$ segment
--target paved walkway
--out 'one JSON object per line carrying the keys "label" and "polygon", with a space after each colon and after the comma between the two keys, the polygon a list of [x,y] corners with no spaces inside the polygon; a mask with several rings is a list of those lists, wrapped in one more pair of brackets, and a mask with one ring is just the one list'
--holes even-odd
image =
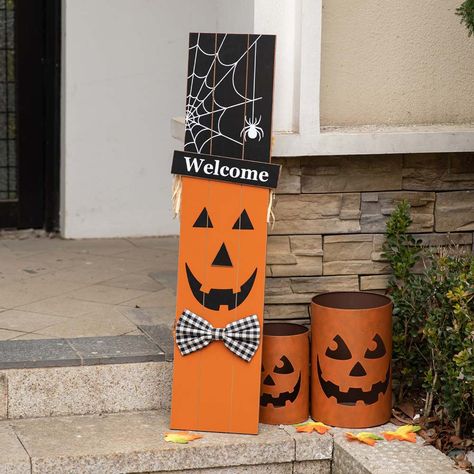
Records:
{"label": "paved walkway", "polygon": [[20,340],[139,335],[138,325],[153,325],[172,321],[174,317],[178,239],[174,237],[124,239],[64,240],[58,238],[34,237],[11,239],[0,236],[0,340]]}

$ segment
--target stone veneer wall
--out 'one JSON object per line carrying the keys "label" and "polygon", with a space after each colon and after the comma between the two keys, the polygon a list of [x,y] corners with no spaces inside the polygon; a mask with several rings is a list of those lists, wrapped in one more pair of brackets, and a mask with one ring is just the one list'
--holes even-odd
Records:
{"label": "stone veneer wall", "polygon": [[351,290],[384,291],[390,268],[381,256],[386,219],[399,201],[406,198],[412,205],[413,231],[428,245],[438,246],[453,243],[472,251],[474,224],[474,153],[449,154],[345,156],[288,158],[277,158],[273,160],[283,166],[274,209],[276,221],[268,240],[265,318],[271,319],[308,320],[308,304],[314,294],[328,291]]}

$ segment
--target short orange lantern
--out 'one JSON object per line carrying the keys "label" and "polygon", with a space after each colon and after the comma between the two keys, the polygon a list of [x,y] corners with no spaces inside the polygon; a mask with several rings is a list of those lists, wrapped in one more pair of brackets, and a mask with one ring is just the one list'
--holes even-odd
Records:
{"label": "short orange lantern", "polygon": [[309,331],[305,326],[288,323],[265,323],[263,331],[262,378],[260,401],[260,422],[268,424],[292,424],[304,421],[309,417]]}
{"label": "short orange lantern", "polygon": [[392,303],[389,298],[375,293],[353,292],[336,292],[318,295],[313,298],[311,307],[312,319],[312,410],[312,418],[334,426],[359,428],[379,425],[389,421],[391,413],[391,363],[392,341]]}

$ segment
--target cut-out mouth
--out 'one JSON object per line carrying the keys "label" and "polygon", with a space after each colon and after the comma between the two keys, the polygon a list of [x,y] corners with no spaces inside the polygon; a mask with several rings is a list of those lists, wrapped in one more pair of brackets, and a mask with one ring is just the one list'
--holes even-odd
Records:
{"label": "cut-out mouth", "polygon": [[187,264],[185,263],[188,282],[192,292],[197,301],[203,306],[212,310],[219,310],[220,306],[228,306],[228,310],[232,310],[244,302],[251,290],[256,279],[257,269],[255,269],[251,276],[242,284],[239,292],[234,293],[232,289],[211,289],[208,293],[201,291],[202,284],[194,275]]}
{"label": "cut-out mouth", "polygon": [[281,393],[278,397],[274,397],[270,394],[266,393],[262,393],[260,400],[260,405],[266,407],[269,403],[275,407],[284,407],[287,401],[294,402],[299,394],[301,382],[301,374],[300,372],[298,379],[297,383],[296,383],[292,392],[285,392]]}
{"label": "cut-out mouth", "polygon": [[319,356],[317,362],[318,376],[320,384],[325,394],[328,398],[335,397],[338,404],[351,405],[355,405],[357,401],[362,400],[367,406],[377,402],[380,393],[385,394],[390,380],[390,361],[387,370],[385,380],[377,383],[373,384],[371,390],[366,392],[359,388],[351,388],[346,392],[341,392],[339,386],[330,381],[326,381],[322,376],[322,372],[319,361]]}

